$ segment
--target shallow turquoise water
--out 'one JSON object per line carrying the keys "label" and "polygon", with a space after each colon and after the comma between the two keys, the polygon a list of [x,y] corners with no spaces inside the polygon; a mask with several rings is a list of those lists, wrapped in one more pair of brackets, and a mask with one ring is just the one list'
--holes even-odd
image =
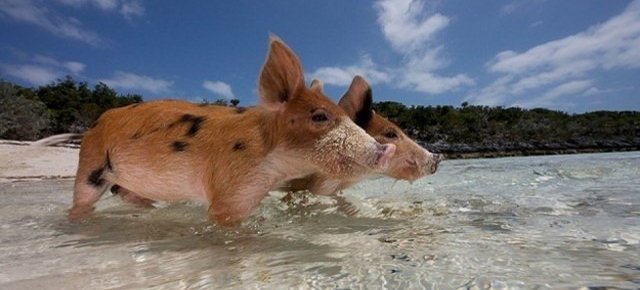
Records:
{"label": "shallow turquoise water", "polygon": [[296,203],[288,205],[280,201],[281,194],[275,193],[264,201],[242,228],[234,230],[219,229],[207,222],[205,208],[195,204],[170,204],[154,210],[136,210],[107,195],[99,202],[97,215],[81,224],[67,222],[64,214],[70,203],[72,184],[70,180],[8,183],[0,184],[0,288],[23,289],[39,287],[53,289],[151,288],[155,289],[208,288],[415,288],[468,288],[473,289],[614,287],[634,289],[640,287],[640,152],[620,153],[445,161],[437,174],[411,184],[382,178],[368,181],[346,191],[345,195],[360,211],[354,216],[346,216],[338,212],[332,199],[299,196]]}

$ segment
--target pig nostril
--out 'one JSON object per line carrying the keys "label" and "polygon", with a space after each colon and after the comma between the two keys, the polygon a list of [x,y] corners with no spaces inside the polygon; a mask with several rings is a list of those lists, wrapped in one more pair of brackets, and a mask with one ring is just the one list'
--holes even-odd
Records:
{"label": "pig nostril", "polygon": [[383,144],[377,143],[376,145],[376,149],[382,152],[394,151],[395,153],[395,145],[391,144]]}
{"label": "pig nostril", "polygon": [[428,163],[427,160],[425,160],[418,158],[414,158],[410,159],[407,159],[406,162],[412,166],[418,168],[416,169],[424,168],[427,164]]}

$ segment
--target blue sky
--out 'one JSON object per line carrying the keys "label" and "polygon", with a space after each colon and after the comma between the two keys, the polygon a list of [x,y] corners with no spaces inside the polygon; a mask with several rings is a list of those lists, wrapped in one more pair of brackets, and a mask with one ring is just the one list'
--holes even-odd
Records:
{"label": "blue sky", "polygon": [[250,1],[79,0],[0,0],[0,77],[27,86],[38,86],[68,75],[91,84],[103,81],[122,93],[140,93],[147,99],[178,98],[194,101],[238,97],[244,105],[255,104],[257,75],[265,57],[269,32],[275,33],[291,46],[301,59],[308,81],[315,77],[324,81],[326,94],[336,100],[341,96],[355,74],[362,74],[373,87],[375,101],[392,100],[411,105],[458,105],[466,101],[472,104],[551,108],[572,112],[600,110],[640,110],[640,1],[608,0],[543,0],[475,1],[449,0],[424,1],[414,0],[340,1],[258,0]]}

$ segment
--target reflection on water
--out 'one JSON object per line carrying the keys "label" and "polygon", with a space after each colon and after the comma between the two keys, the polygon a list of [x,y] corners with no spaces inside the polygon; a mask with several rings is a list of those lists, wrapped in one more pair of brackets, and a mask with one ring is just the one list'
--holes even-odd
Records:
{"label": "reflection on water", "polygon": [[640,152],[626,153],[445,161],[438,173],[411,185],[382,178],[365,182],[344,193],[359,211],[355,216],[342,215],[331,198],[306,196],[291,206],[281,202],[279,192],[267,198],[242,227],[234,230],[221,229],[207,222],[205,207],[189,203],[165,205],[156,210],[138,210],[122,204],[117,198],[105,195],[94,217],[80,223],[70,223],[63,215],[71,200],[72,181],[52,181],[0,184],[0,288],[20,289],[37,288],[169,288],[352,288],[365,285],[369,288],[543,288],[614,287],[633,289],[640,287]]}

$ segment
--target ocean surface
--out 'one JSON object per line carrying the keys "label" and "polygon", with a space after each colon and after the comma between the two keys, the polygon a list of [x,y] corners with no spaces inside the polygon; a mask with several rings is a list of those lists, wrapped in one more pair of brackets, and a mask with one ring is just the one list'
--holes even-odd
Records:
{"label": "ocean surface", "polygon": [[273,192],[240,228],[232,230],[221,229],[207,222],[205,207],[193,203],[161,204],[157,210],[134,209],[107,193],[98,204],[95,216],[81,223],[68,222],[65,215],[72,196],[72,180],[29,181],[0,184],[0,289],[110,289],[114,288],[183,289],[317,288],[418,289],[571,289],[640,288],[640,152],[444,161],[438,173],[410,184],[383,178],[366,181],[343,193],[358,211],[354,216],[345,215],[332,199],[299,194],[287,203],[280,200],[283,194]]}

